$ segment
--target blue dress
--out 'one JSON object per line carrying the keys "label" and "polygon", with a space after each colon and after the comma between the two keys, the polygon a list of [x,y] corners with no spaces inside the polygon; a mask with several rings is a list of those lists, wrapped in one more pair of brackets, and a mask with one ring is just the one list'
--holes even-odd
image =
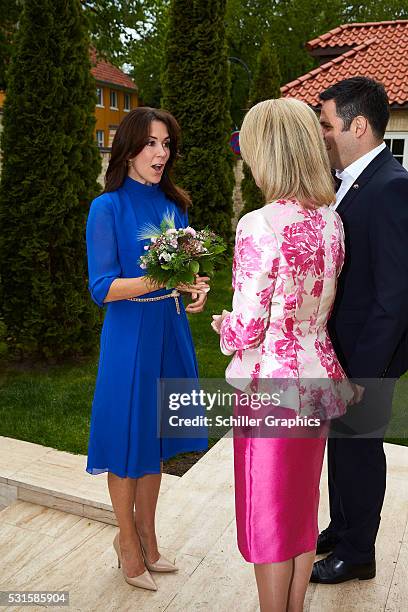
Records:
{"label": "blue dress", "polygon": [[[181,452],[207,449],[206,437],[189,438],[181,437],[158,437],[157,394],[157,382],[163,378],[197,379],[198,368],[189,325],[181,298],[179,315],[173,298],[152,302],[136,302],[120,300],[103,304],[113,279],[141,277],[146,273],[138,266],[138,260],[149,240],[139,238],[140,230],[150,224],[159,226],[165,214],[174,215],[176,228],[188,226],[187,215],[173,202],[169,200],[158,185],[148,186],[127,177],[121,187],[114,192],[102,194],[92,202],[87,224],[87,242],[89,281],[89,289],[93,300],[106,310],[101,337],[99,365],[93,402],[88,453],[87,471],[92,474],[111,472],[121,477],[137,478],[147,474],[160,473],[160,461]],[[140,297],[152,297],[169,293],[165,288]]]}

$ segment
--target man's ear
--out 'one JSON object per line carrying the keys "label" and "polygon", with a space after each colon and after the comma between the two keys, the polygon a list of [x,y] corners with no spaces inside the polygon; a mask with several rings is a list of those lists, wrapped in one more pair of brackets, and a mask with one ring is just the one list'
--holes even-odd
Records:
{"label": "man's ear", "polygon": [[363,116],[356,116],[353,121],[351,128],[356,138],[360,138],[366,134],[369,126],[367,118]]}

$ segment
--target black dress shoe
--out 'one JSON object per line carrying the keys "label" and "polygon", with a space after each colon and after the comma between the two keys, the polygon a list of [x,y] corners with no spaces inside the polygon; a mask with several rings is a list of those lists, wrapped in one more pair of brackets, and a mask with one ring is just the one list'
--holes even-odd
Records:
{"label": "black dress shoe", "polygon": [[376,565],[375,560],[369,563],[361,564],[351,564],[341,560],[332,554],[325,558],[314,563],[310,581],[314,583],[331,584],[335,584],[355,579],[366,580],[374,578],[376,574]]}
{"label": "black dress shoe", "polygon": [[316,554],[326,554],[332,552],[339,541],[339,537],[335,533],[329,529],[325,529],[319,534],[317,542]]}

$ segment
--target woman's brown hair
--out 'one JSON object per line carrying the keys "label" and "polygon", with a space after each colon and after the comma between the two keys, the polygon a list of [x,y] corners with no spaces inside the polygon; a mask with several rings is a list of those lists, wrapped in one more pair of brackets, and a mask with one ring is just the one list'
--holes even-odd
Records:
{"label": "woman's brown hair", "polygon": [[128,160],[138,155],[147,143],[150,135],[150,125],[152,121],[161,121],[166,125],[170,139],[170,154],[160,181],[160,187],[169,199],[173,201],[185,212],[191,204],[191,198],[187,192],[174,184],[170,174],[173,165],[178,155],[178,147],[180,135],[180,128],[175,118],[168,111],[145,107],[138,107],[127,114],[120,124],[113,139],[111,156],[105,178],[105,187],[104,192],[112,192],[120,187],[128,174]]}

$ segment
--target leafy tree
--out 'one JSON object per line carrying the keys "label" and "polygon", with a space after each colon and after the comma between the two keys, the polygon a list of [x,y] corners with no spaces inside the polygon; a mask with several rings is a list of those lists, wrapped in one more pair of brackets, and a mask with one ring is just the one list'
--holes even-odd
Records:
{"label": "leafy tree", "polygon": [[342,13],[344,18],[350,17],[350,21],[357,22],[382,21],[401,19],[406,19],[408,16],[408,4],[407,0],[372,0],[364,2],[358,2],[354,1],[349,3],[343,0],[342,5]]}
{"label": "leafy tree", "polygon": [[[263,100],[280,97],[280,70],[275,47],[271,42],[270,37],[266,35],[259,53],[254,78],[250,95],[250,101],[249,105],[252,106]],[[250,211],[261,207],[265,202],[263,194],[257,186],[248,167],[244,164],[244,177],[242,183],[242,192],[244,203],[242,215]]]}
{"label": "leafy tree", "polygon": [[159,9],[167,4],[169,0],[80,0],[88,20],[92,42],[97,50],[111,61],[119,66],[129,61],[134,45],[148,36],[151,30],[155,28]]}
{"label": "leafy tree", "polygon": [[54,359],[70,355],[86,354],[95,348],[99,315],[88,296],[84,235],[89,202],[99,191],[97,181],[100,168],[100,159],[93,134],[94,127],[95,83],[90,73],[89,42],[79,0],[32,0],[25,3],[14,42],[15,47],[8,75],[8,86],[4,112],[2,141],[3,161],[0,189],[0,221],[2,228],[0,247],[0,262],[2,315],[6,324],[10,351],[22,357]]}
{"label": "leafy tree", "polygon": [[[149,43],[152,32],[156,29],[161,13],[167,6],[169,0],[79,0],[86,18],[92,44],[97,49],[99,54],[120,67],[133,56],[135,48],[143,48],[140,44],[143,40]],[[12,35],[15,29],[24,4],[24,0],[1,0],[0,21],[0,87],[4,88],[5,84],[4,75],[4,66],[8,65],[11,51]]]}
{"label": "leafy tree", "polygon": [[[253,75],[256,67],[256,63],[262,40],[265,32],[271,33],[276,1],[266,2],[262,0],[228,0],[226,21],[227,25],[227,37],[229,49],[229,55],[238,58],[248,66],[251,75]],[[231,113],[234,125],[240,126],[247,107],[250,94],[251,81],[242,65],[233,63],[231,67]]]}
{"label": "leafy tree", "polygon": [[160,106],[162,96],[161,75],[168,20],[168,14],[169,0],[151,0],[151,16],[152,22],[146,27],[142,37],[134,40],[129,52],[129,63],[133,66],[132,75],[138,87],[140,96],[143,103],[148,106],[156,107]]}
{"label": "leafy tree", "polygon": [[249,98],[250,106],[252,106],[263,100],[280,97],[281,78],[279,64],[275,46],[272,43],[270,37],[266,34],[262,46],[258,55],[256,69]]}
{"label": "leafy tree", "polygon": [[6,74],[10,59],[12,48],[12,42],[21,8],[19,0],[1,0],[0,23],[0,89],[6,89]]}
{"label": "leafy tree", "polygon": [[[281,73],[282,83],[287,83],[315,67],[318,63],[307,51],[305,47],[306,42],[344,23],[390,20],[408,18],[408,0],[367,0],[363,3],[358,0],[228,0],[227,13],[227,28],[229,47],[229,54],[241,58],[249,67],[251,72],[255,71],[257,57],[264,33],[268,32],[275,42]],[[232,72],[232,101],[231,112],[235,124],[240,125],[248,96],[248,82],[245,72],[234,65]]]}
{"label": "leafy tree", "polygon": [[231,127],[229,111],[229,79],[225,30],[225,10],[226,0],[171,0],[163,79],[163,106],[175,115],[182,128],[183,139],[182,158],[179,162],[176,171],[177,178],[192,196],[191,222],[198,227],[209,225],[226,238],[230,239],[232,208],[232,158],[228,148],[228,139]]}
{"label": "leafy tree", "polygon": [[286,0],[278,3],[274,21],[274,39],[279,42],[278,49],[282,80],[283,83],[287,83],[310,70],[316,65],[316,60],[312,58],[305,48],[306,42],[345,22],[342,12],[343,0]]}
{"label": "leafy tree", "polygon": [[[254,71],[264,32],[268,32],[276,42],[283,83],[289,82],[317,64],[305,49],[305,42],[343,23],[372,21],[408,18],[408,0],[303,0],[227,0],[226,19],[228,43],[228,55],[240,58]],[[87,18],[93,44],[101,54],[120,67],[126,62],[132,65],[135,70],[134,74],[146,103],[158,102],[161,62],[164,55],[163,44],[169,0],[80,0]],[[232,64],[231,69],[232,89],[231,112],[235,124],[240,125],[249,91],[247,74],[240,64]],[[6,32],[8,42],[9,35],[14,29],[23,0],[1,0],[4,10],[0,10],[0,64],[8,62],[9,44],[3,49],[2,38]]]}

